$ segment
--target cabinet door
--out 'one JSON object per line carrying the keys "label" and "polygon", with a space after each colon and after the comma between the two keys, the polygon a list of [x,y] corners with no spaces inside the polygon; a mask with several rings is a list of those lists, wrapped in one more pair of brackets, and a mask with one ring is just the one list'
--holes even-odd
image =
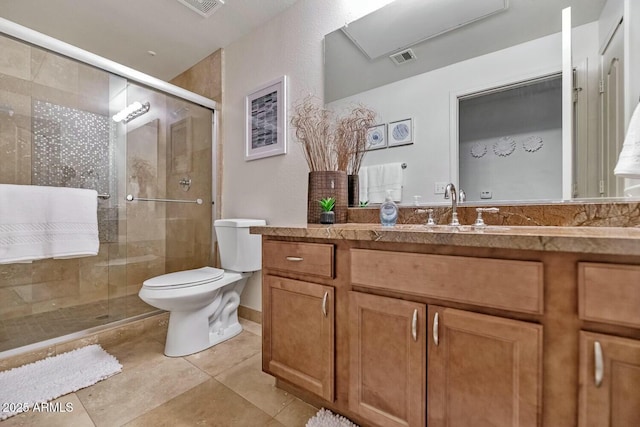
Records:
{"label": "cabinet door", "polygon": [[425,426],[426,343],[426,305],[392,298],[376,296],[351,291],[349,297],[350,371],[349,394],[349,409],[359,414],[364,418],[380,426]]}
{"label": "cabinet door", "polygon": [[541,422],[542,368],[542,326],[534,324],[447,308],[429,306],[428,328],[431,336],[428,346],[428,407],[427,414],[429,427],[445,426],[449,427],[516,426],[539,426]]}
{"label": "cabinet door", "polygon": [[334,399],[334,287],[265,275],[263,282],[263,312],[265,316],[263,320],[263,370],[311,392],[329,401]]}
{"label": "cabinet door", "polygon": [[640,341],[587,332],[580,332],[580,382],[579,427],[617,427],[640,426]]}

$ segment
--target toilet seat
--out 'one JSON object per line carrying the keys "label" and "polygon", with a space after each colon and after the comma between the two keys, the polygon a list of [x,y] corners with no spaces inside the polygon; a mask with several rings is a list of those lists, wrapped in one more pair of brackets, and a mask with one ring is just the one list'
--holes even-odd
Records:
{"label": "toilet seat", "polygon": [[201,267],[203,268],[182,271],[166,274],[149,279],[143,282],[143,287],[151,289],[175,289],[191,287],[202,285],[214,282],[221,279],[224,275],[225,271],[221,269],[210,267]]}

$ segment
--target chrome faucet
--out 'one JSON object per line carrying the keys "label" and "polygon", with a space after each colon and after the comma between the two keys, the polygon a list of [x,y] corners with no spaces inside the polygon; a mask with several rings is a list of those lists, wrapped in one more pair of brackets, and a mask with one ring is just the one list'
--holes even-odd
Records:
{"label": "chrome faucet", "polygon": [[458,192],[458,203],[464,203],[466,200],[466,194],[462,188],[460,188]]}
{"label": "chrome faucet", "polygon": [[451,221],[450,226],[456,226],[460,225],[457,214],[457,195],[455,185],[452,183],[448,183],[445,189],[444,198],[447,199],[451,198],[452,204],[452,217]]}

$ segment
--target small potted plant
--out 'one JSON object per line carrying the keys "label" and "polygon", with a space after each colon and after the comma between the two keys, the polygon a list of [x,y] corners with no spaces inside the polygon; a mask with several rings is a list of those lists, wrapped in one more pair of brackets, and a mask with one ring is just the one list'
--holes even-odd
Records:
{"label": "small potted plant", "polygon": [[322,211],[320,215],[320,224],[333,224],[335,221],[335,215],[333,211],[335,204],[336,200],[332,197],[327,197],[329,198],[324,198],[319,201],[320,206]]}

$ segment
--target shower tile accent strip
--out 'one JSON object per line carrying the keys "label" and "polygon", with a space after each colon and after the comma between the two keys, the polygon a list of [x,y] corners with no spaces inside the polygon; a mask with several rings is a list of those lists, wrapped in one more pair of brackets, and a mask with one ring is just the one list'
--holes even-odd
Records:
{"label": "shower tile accent strip", "polygon": [[[36,185],[95,189],[100,194],[116,194],[115,175],[115,151],[110,141],[110,132],[114,132],[108,116],[34,99],[32,103],[33,130],[32,175],[32,184]],[[110,199],[99,203],[98,221],[100,242],[117,242],[118,231],[117,209],[111,205],[114,201]]]}

